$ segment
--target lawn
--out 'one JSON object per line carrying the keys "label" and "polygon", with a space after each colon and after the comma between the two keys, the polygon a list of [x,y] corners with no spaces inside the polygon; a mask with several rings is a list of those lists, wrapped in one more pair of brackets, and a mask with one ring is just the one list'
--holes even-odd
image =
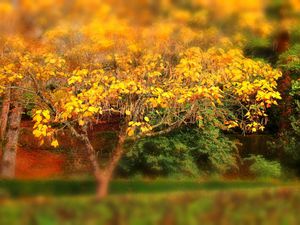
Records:
{"label": "lawn", "polygon": [[[241,189],[246,188],[254,188],[298,185],[289,182],[285,183],[273,181],[274,182],[266,181],[228,181],[214,180],[202,182],[195,180],[179,180],[169,179],[147,180],[142,180],[139,179],[135,180],[115,180],[111,182],[110,189],[111,194],[143,193],[156,193],[180,191],[212,190],[216,190],[237,188]],[[0,180],[0,196],[5,197],[10,197],[14,198],[19,197],[27,197],[40,195],[47,196],[94,195],[96,188],[96,182],[92,179],[67,180],[61,179],[54,180]]]}
{"label": "lawn", "polygon": [[[63,189],[63,184],[68,188],[84,185],[94,185],[77,181],[62,181],[55,191],[59,194],[54,198],[53,186],[49,184],[58,185],[58,181],[49,181],[30,183],[23,181],[14,181],[16,185],[22,183],[25,189],[34,184],[36,196],[28,195],[29,191],[21,193],[13,198],[2,197],[0,211],[0,225],[7,225],[21,224],[26,225],[83,224],[106,224],[110,225],[119,224],[125,225],[162,224],[184,224],[222,224],[226,225],[243,224],[266,224],[279,225],[300,224],[300,189],[298,184],[284,184],[261,182],[248,182],[242,181],[226,182],[165,181],[161,180],[156,182],[144,181],[113,181],[111,188],[111,195],[105,200],[98,202],[91,196],[93,187],[84,189],[84,187],[72,192],[73,196],[64,194],[68,189]],[[0,186],[4,189],[4,182],[7,186],[9,182],[1,181]],[[41,190],[42,187],[46,189],[43,195]],[[20,185],[17,189],[24,189]]]}

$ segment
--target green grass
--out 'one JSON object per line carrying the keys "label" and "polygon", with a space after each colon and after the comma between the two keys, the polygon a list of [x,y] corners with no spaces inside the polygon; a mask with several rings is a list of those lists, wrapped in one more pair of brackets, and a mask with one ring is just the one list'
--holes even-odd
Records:
{"label": "green grass", "polygon": [[[207,190],[216,190],[236,188],[246,188],[269,187],[273,187],[278,185],[278,183],[251,181],[234,181],[230,182],[218,181],[201,182],[192,180],[188,181],[164,180],[149,181],[141,180],[116,180],[111,182],[110,189],[111,194],[141,193],[158,193],[163,192],[184,191]],[[45,180],[41,181],[9,180],[0,180],[0,196],[6,197],[5,196],[14,198],[17,197],[27,197],[40,195],[47,196],[62,196],[85,195],[93,195],[96,190],[96,184],[94,180],[90,179],[86,179],[84,180]]]}
{"label": "green grass", "polygon": [[134,193],[118,195],[112,195],[100,202],[96,202],[91,196],[47,197],[41,197],[4,200],[0,203],[0,224],[3,225],[68,225],[96,225],[100,224],[111,225],[145,225],[156,224],[169,225],[173,224],[184,225],[212,224],[229,225],[241,224],[246,225],[265,225],[269,224],[276,225],[295,225],[300,224],[300,193],[298,187],[261,187],[251,188],[248,184],[248,188],[218,189],[183,192],[161,193],[146,193],[140,194]]}

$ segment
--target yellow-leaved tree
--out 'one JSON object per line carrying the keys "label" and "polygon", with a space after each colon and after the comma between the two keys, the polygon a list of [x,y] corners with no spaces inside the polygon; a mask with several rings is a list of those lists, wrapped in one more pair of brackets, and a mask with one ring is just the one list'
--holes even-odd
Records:
{"label": "yellow-leaved tree", "polygon": [[[72,135],[82,141],[93,166],[95,176],[98,183],[97,196],[101,198],[107,195],[109,182],[117,165],[124,152],[124,144],[127,139],[135,140],[147,136],[161,135],[188,124],[198,124],[199,129],[205,129],[204,123],[210,122],[223,129],[229,129],[233,127],[239,127],[246,132],[253,132],[264,129],[266,115],[265,110],[281,98],[276,91],[276,80],[281,74],[266,64],[245,58],[239,50],[232,50],[226,51],[214,48],[204,51],[198,48],[191,48],[183,52],[176,63],[169,61],[162,55],[141,50],[122,54],[110,55],[105,62],[84,66],[71,70],[66,65],[64,59],[52,56],[45,59],[45,63],[42,68],[48,67],[53,69],[45,77],[41,74],[35,78],[37,101],[33,116],[35,122],[33,134],[42,141],[46,138],[50,139],[52,146],[57,147],[59,143],[56,137],[60,130],[68,129]],[[100,166],[94,147],[91,142],[89,136],[90,127],[109,118],[118,118],[119,126],[117,143],[109,161]],[[45,87],[55,77],[56,81],[54,90],[50,90]],[[32,71],[40,67],[33,64]],[[49,67],[48,63],[54,65]],[[34,74],[39,74],[37,70]]]}
{"label": "yellow-leaved tree", "polygon": [[[137,0],[132,0],[130,4],[116,4],[117,0],[75,0],[71,5],[69,1],[40,0],[33,2],[29,0],[8,2],[0,7],[1,12],[6,12],[8,20],[16,18],[20,21],[12,32],[6,22],[0,23],[7,31],[1,38],[1,48],[0,91],[4,99],[13,89],[16,94],[13,103],[18,108],[16,117],[12,117],[8,124],[13,126],[11,137],[16,148],[19,127],[23,105],[22,93],[29,92],[34,102],[33,117],[34,124],[33,134],[42,144],[45,139],[49,139],[53,147],[59,147],[58,132],[67,130],[84,144],[93,167],[98,184],[97,195],[100,199],[107,194],[109,182],[118,163],[124,152],[124,143],[130,139],[134,140],[147,136],[162,135],[187,124],[196,124],[203,130],[208,122],[223,129],[237,128],[249,133],[264,129],[267,119],[266,110],[280,98],[277,88],[277,80],[282,74],[266,63],[246,58],[236,44],[240,42],[238,27],[232,27],[233,33],[226,36],[225,33],[232,33],[215,26],[222,20],[226,20],[245,7],[251,11],[253,7],[258,10],[254,21],[238,25],[262,36],[270,34],[270,26],[260,14],[261,4],[232,4],[220,18],[214,12],[215,4],[223,6],[222,0],[206,6],[205,1],[192,1],[205,8],[198,7],[191,11],[170,4],[170,1],[163,1],[161,11],[155,4],[139,3],[141,7],[136,7]],[[91,126],[111,118],[118,118],[119,126],[117,143],[109,161],[101,164],[90,139]],[[10,163],[8,170],[11,175],[15,164],[15,152],[3,160]],[[10,97],[8,108],[3,102],[2,113],[9,111]],[[248,15],[242,14],[237,17],[242,20]],[[266,24],[257,30],[255,24]],[[12,36],[17,36],[19,41],[15,42]],[[12,2],[18,3],[14,9]]]}

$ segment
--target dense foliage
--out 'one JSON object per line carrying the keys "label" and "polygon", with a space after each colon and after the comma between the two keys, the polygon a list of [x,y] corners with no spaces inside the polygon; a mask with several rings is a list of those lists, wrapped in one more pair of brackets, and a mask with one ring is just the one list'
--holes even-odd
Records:
{"label": "dense foliage", "polygon": [[252,155],[244,160],[249,161],[250,161],[250,172],[257,177],[264,178],[280,178],[281,174],[282,174],[281,169],[280,163],[275,161],[266,160],[263,156],[259,155]]}
{"label": "dense foliage", "polygon": [[[244,134],[264,133],[269,121],[275,128],[267,130],[285,136],[288,143],[282,148],[297,149],[299,141],[299,102],[298,98],[299,54],[298,28],[299,24],[299,2],[294,0],[282,1],[219,1],[178,1],[157,1],[81,0],[69,1],[39,0],[34,3],[30,0],[14,1],[5,0],[0,2],[0,12],[3,18],[0,22],[0,93],[2,98],[1,135],[3,154],[2,167],[6,169],[6,176],[13,177],[21,116],[26,111],[32,118],[34,135],[40,144],[49,144],[56,148],[60,145],[60,136],[69,133],[83,143],[94,170],[94,174],[100,184],[106,189],[117,165],[123,156],[123,170],[129,172],[139,168],[141,174],[186,174],[192,176],[208,170],[224,173],[238,168],[236,144],[223,136],[223,132],[240,132]],[[90,138],[96,125],[107,123],[113,120],[117,120],[116,140],[110,159],[99,158]],[[136,143],[127,151],[124,146],[130,141]],[[188,131],[176,133],[172,131],[191,127]],[[293,155],[298,155],[298,150],[292,150]],[[266,161],[257,161],[262,165]]]}
{"label": "dense foliage", "polygon": [[221,174],[233,170],[237,170],[238,153],[236,143],[230,140],[220,133],[220,130],[212,126],[207,126],[206,129],[200,132],[198,129],[192,128],[185,128],[171,133],[165,136],[145,138],[140,140],[134,144],[129,146],[120,164],[120,174],[150,176],[167,176],[192,177],[204,176],[216,172]]}

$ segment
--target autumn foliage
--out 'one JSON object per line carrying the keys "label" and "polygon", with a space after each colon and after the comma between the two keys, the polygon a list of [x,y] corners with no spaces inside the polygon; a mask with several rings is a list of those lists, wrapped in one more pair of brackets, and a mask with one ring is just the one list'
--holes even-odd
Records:
{"label": "autumn foliage", "polygon": [[[4,18],[1,22],[0,47],[1,54],[0,81],[0,91],[3,96],[10,90],[18,91],[16,99],[25,108],[29,103],[33,105],[30,113],[34,122],[33,135],[43,144],[46,139],[54,147],[60,146],[56,135],[67,130],[86,144],[87,152],[94,166],[96,177],[103,183],[105,179],[109,180],[123,152],[123,146],[126,140],[164,134],[188,124],[196,124],[201,129],[205,129],[205,124],[209,123],[224,130],[236,129],[246,133],[253,133],[264,130],[268,119],[267,109],[274,105],[281,99],[277,86],[278,79],[282,76],[281,72],[264,61],[247,58],[242,50],[247,34],[265,37],[273,33],[274,23],[267,21],[262,12],[266,1],[247,1],[243,4],[238,1],[229,4],[222,1],[190,1],[186,8],[167,0],[152,5],[143,1],[130,1],[126,4],[116,1],[76,0],[72,4],[68,1],[20,1],[1,1],[0,11]],[[112,118],[119,118],[120,127],[118,144],[110,162],[103,167],[98,164],[93,147],[88,138],[89,127]],[[217,25],[231,18],[236,17],[238,22],[229,29],[220,29]],[[224,8],[221,14],[214,9]],[[31,98],[24,98],[25,93],[29,94]],[[8,23],[15,24],[13,28]]]}

